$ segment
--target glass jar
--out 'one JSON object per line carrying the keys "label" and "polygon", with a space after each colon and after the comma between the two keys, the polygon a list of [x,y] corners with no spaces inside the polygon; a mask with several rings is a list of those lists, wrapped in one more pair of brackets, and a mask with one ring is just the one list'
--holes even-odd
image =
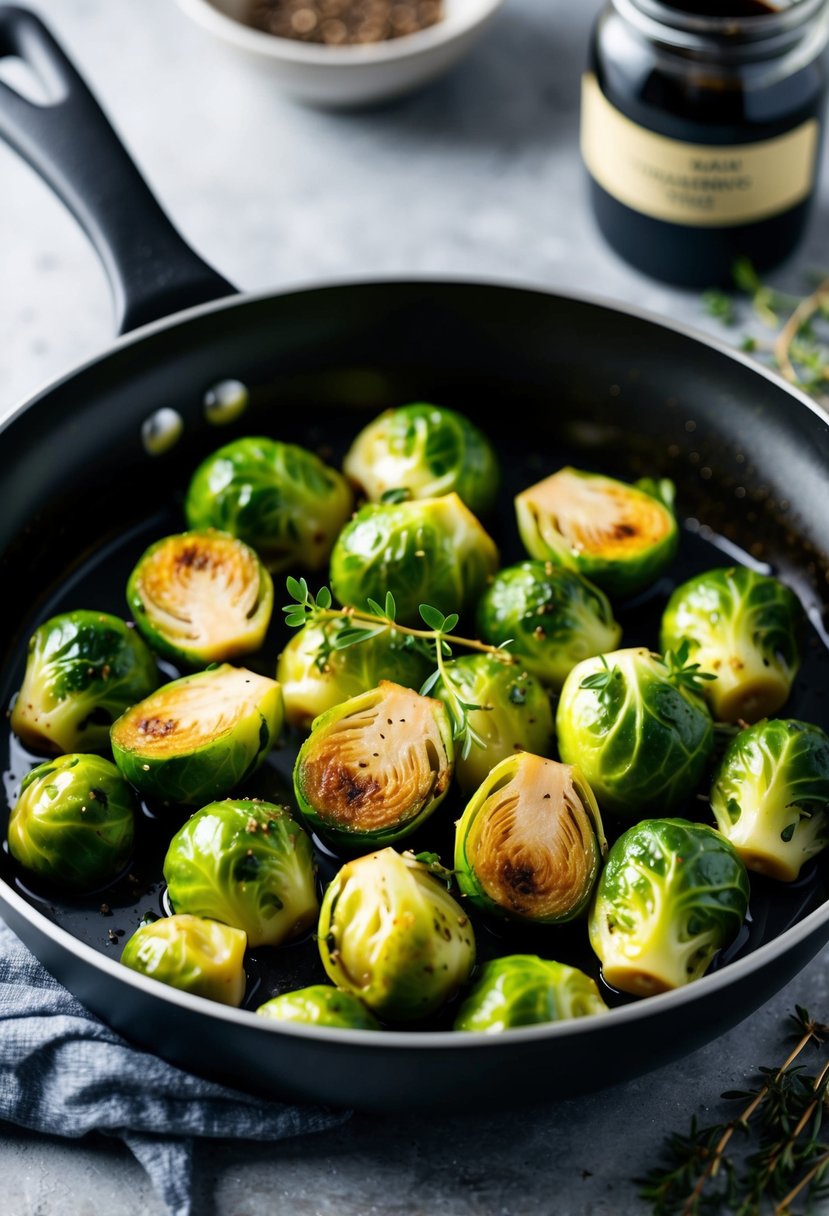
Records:
{"label": "glass jar", "polygon": [[697,287],[732,284],[732,268],[738,256],[748,257],[759,272],[769,269],[793,251],[804,230],[818,170],[826,81],[824,53],[829,35],[829,0],[798,0],[773,5],[765,0],[675,0],[611,0],[596,22],[582,96],[582,152],[589,174],[593,207],[600,229],[612,247],[639,270],[676,284]]}

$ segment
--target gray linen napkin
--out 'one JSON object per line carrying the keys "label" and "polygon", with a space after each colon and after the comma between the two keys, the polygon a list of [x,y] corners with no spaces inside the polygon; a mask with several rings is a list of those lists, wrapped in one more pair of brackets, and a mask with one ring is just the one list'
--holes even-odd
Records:
{"label": "gray linen napkin", "polygon": [[53,1135],[80,1137],[94,1130],[121,1137],[142,1165],[174,1216],[190,1216],[194,1137],[276,1140],[337,1127],[349,1117],[348,1113],[265,1101],[193,1076],[126,1042],[90,1013],[49,974],[4,923],[0,922],[0,1119]]}

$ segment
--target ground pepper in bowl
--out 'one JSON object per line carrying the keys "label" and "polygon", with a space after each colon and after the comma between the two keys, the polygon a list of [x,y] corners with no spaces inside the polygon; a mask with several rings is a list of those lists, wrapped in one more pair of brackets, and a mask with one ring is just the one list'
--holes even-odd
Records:
{"label": "ground pepper in bowl", "polygon": [[254,0],[248,21],[253,27],[274,35],[307,42],[338,46],[382,42],[417,32],[435,24],[443,18],[443,0]]}

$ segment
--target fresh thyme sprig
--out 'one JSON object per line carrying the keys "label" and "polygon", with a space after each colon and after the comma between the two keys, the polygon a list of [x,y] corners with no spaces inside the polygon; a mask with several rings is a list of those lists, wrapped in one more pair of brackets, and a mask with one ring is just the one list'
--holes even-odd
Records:
{"label": "fresh thyme sprig", "polygon": [[461,754],[466,759],[473,745],[484,748],[485,742],[472,725],[469,715],[475,711],[485,711],[491,707],[465,702],[446,665],[453,653],[452,645],[493,655],[508,663],[515,661],[504,649],[509,641],[496,647],[475,639],[464,638],[453,633],[460,620],[457,613],[445,615],[433,605],[421,604],[418,610],[426,629],[405,626],[396,620],[396,604],[392,593],[387,591],[383,605],[368,597],[365,609],[334,607],[330,590],[324,585],[315,594],[311,592],[306,579],[289,576],[285,582],[292,601],[283,608],[287,626],[299,628],[308,624],[337,620],[346,622],[333,638],[326,641],[326,654],[363,643],[390,629],[414,641],[415,646],[435,663],[435,669],[420,688],[421,695],[428,695],[440,680],[455,739],[461,744]]}
{"label": "fresh thyme sprig", "polygon": [[[792,1204],[800,1195],[812,1199],[827,1191],[825,1180],[829,1172],[829,1144],[821,1130],[829,1086],[829,1060],[825,1059],[816,1076],[808,1075],[795,1063],[809,1045],[825,1054],[829,1027],[811,1018],[806,1010],[798,1006],[792,1020],[797,1041],[781,1067],[760,1069],[756,1089],[723,1093],[723,1099],[747,1102],[738,1115],[724,1123],[703,1127],[692,1117],[689,1133],[669,1136],[663,1149],[663,1163],[639,1181],[641,1197],[650,1203],[653,1216],[715,1216],[720,1212],[733,1216],[759,1216],[766,1211],[774,1216],[792,1216]],[[727,1152],[735,1135],[757,1145],[740,1166]]]}
{"label": "fresh thyme sprig", "polygon": [[685,637],[676,649],[666,651],[664,661],[669,671],[669,678],[676,687],[685,689],[692,692],[700,692],[699,683],[717,679],[715,674],[702,671],[700,663],[690,663],[690,641]]}

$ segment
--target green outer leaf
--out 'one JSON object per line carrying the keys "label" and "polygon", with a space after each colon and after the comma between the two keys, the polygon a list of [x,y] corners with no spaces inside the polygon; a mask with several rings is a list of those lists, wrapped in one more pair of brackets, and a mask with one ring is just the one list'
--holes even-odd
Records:
{"label": "green outer leaf", "polygon": [[593,980],[576,968],[532,955],[511,955],[485,962],[475,978],[461,1005],[452,1028],[464,1032],[499,1033],[516,1027],[539,1024],[604,1013],[608,1011]]}
{"label": "green outer leaf", "polygon": [[174,915],[141,925],[126,943],[121,956],[121,963],[142,974],[181,990],[234,1007],[241,1005],[245,990],[244,954],[245,934],[236,929],[213,921],[187,915]]}
{"label": "green outer leaf", "polygon": [[380,1024],[374,1016],[356,996],[342,989],[325,985],[314,985],[279,995],[256,1008],[257,1014],[275,1021],[354,1030],[381,1030]]}

